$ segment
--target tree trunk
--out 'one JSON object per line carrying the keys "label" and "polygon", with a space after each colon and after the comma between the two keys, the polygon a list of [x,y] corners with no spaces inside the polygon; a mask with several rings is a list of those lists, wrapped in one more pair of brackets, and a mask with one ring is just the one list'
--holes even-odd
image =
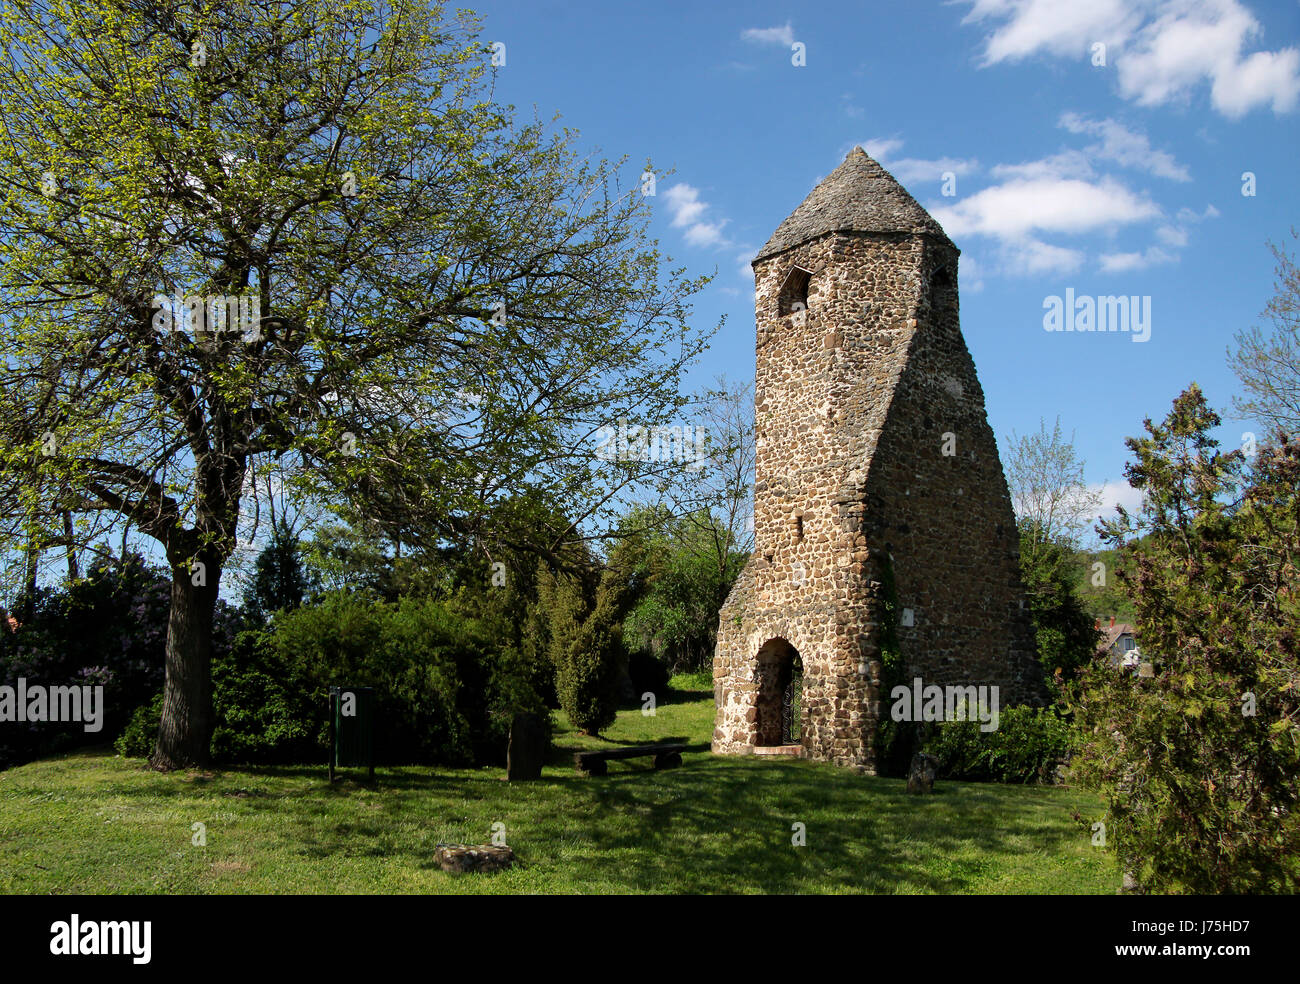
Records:
{"label": "tree trunk", "polygon": [[[165,659],[166,676],[163,708],[157,744],[149,764],[158,771],[207,766],[210,758],[210,743],[214,724],[212,702],[211,661],[213,616],[218,594],[220,568],[209,557],[201,579],[182,566],[174,566]],[[195,579],[206,582],[196,586]]]}
{"label": "tree trunk", "polygon": [[34,615],[38,574],[39,551],[35,538],[31,537],[27,542],[25,559],[26,564],[23,593],[19,616],[22,623],[30,622]]}
{"label": "tree trunk", "polygon": [[79,577],[79,573],[76,549],[73,540],[74,530],[71,512],[65,510],[62,515],[66,541],[67,539],[66,550],[69,582],[75,582]]}

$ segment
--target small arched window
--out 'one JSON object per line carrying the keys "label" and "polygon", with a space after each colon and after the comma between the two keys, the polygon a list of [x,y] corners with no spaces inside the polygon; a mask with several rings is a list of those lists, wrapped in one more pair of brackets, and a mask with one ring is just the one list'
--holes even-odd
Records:
{"label": "small arched window", "polygon": [[778,297],[778,316],[785,316],[801,310],[807,310],[809,287],[812,272],[796,266],[791,269],[784,282]]}

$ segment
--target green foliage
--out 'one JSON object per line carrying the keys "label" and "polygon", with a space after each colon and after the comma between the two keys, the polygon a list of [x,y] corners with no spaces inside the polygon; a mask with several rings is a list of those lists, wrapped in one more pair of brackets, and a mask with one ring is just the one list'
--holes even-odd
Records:
{"label": "green foliage", "polygon": [[[30,611],[15,632],[0,626],[0,685],[14,686],[19,678],[47,686],[104,686],[102,731],[87,734],[80,724],[0,725],[0,768],[48,753],[92,742],[108,741],[129,723],[136,708],[160,689],[164,678],[164,642],[167,630],[171,586],[166,575],[135,554],[121,560],[99,556],[81,578],[56,589],[42,589],[31,601]],[[227,650],[237,630],[237,612],[221,601],[214,612],[213,652],[217,658]]]}
{"label": "green foliage", "polygon": [[1063,684],[1073,680],[1078,670],[1091,660],[1100,641],[1093,616],[1089,614],[1079,596],[1078,586],[1083,573],[1080,556],[1069,544],[1047,540],[1043,532],[1027,522],[1021,529],[1020,566],[1036,639],[1038,656],[1050,689],[1058,695]]}
{"label": "green foliage", "polygon": [[245,613],[252,619],[259,622],[272,612],[299,607],[309,592],[311,585],[302,557],[301,545],[282,520],[273,526],[270,541],[256,558],[252,580],[245,590],[243,601]]}
{"label": "green foliage", "polygon": [[214,661],[213,670],[215,725],[212,748],[215,760],[226,762],[286,763],[318,760],[327,752],[322,708],[309,689],[296,682],[284,660],[265,641],[265,631],[248,631],[240,634],[227,654]]}
{"label": "green foliage", "polygon": [[1136,619],[1136,611],[1119,575],[1120,553],[1114,550],[1085,551],[1081,556],[1085,574],[1078,584],[1077,591],[1084,609],[1093,616],[1094,620],[1115,617],[1118,622],[1133,623]]}
{"label": "green foliage", "polygon": [[1000,709],[997,730],[981,732],[979,720],[951,721],[927,726],[921,749],[938,758],[938,776],[954,779],[977,781],[1027,783],[1056,781],[1056,767],[1071,753],[1073,737],[1070,725],[1055,708],[1018,706]]}
{"label": "green foliage", "polygon": [[537,579],[537,599],[530,609],[527,631],[526,644],[532,652],[545,653],[553,669],[558,667],[576,640],[582,623],[589,610],[586,586],[579,574],[555,571],[539,560]]}
{"label": "green foliage", "polygon": [[710,667],[716,646],[719,612],[747,557],[730,548],[731,536],[726,527],[706,510],[674,518],[645,511],[630,513],[623,525],[641,530],[640,534],[621,541],[609,560],[626,571],[632,598],[624,625],[625,638],[630,648],[651,654],[664,661],[672,672]]}
{"label": "green foliage", "polygon": [[673,674],[669,681],[670,686],[675,690],[684,692],[691,691],[700,691],[713,692],[714,682],[712,669]]}
{"label": "green foliage", "polygon": [[557,706],[554,689],[554,664],[549,655],[549,636],[545,613],[538,610],[539,562],[531,553],[493,544],[471,555],[445,553],[442,559],[446,601],[450,610],[480,623],[510,666],[512,676],[523,683],[549,707]]}
{"label": "green foliage", "polygon": [[[487,524],[541,550],[557,542],[534,503],[560,500],[582,520],[608,518],[622,489],[664,469],[663,463],[594,460],[583,434],[634,409],[647,427],[671,421],[685,403],[679,378],[706,345],[688,302],[709,281],[666,269],[648,232],[652,206],[634,189],[618,189],[621,164],[586,157],[572,131],[551,132],[494,101],[484,42],[474,16],[430,3],[226,0],[222,3],[88,1],[83,3],[7,4],[0,26],[0,188],[0,348],[0,544],[59,543],[68,515],[84,543],[127,524],[163,547],[175,572],[203,562],[207,585],[176,578],[177,598],[201,615],[237,542],[244,482],[259,460],[283,458],[292,496],[340,500],[406,543],[467,543]],[[209,757],[208,670],[196,632],[175,638],[169,700],[155,768],[201,764]],[[243,301],[249,324],[202,324],[169,302],[177,296]]]}
{"label": "green foliage", "polygon": [[560,704],[573,726],[586,734],[597,734],[615,720],[619,699],[619,683],[627,664],[627,655],[624,649],[621,622],[627,597],[634,589],[627,583],[625,571],[612,565],[606,569],[598,589],[594,609],[582,622],[565,648],[557,650],[556,688]]}
{"label": "green foliage", "polygon": [[[407,598],[391,604],[356,594],[329,592],[317,602],[278,613],[266,628],[242,633],[231,650],[214,661],[214,755],[222,761],[271,763],[323,760],[328,753],[328,690],[331,685],[375,687],[375,747],[376,761],[395,763],[500,764],[504,759],[510,724],[516,711],[547,712],[531,685],[515,648],[498,648],[483,625],[432,599]],[[161,711],[160,698],[138,709],[116,747],[124,754],[150,754]]]}
{"label": "green foliage", "polygon": [[598,608],[583,625],[569,650],[561,659],[556,672],[556,689],[561,706],[574,727],[587,734],[597,734],[614,721],[618,704],[619,660],[622,655],[618,628],[608,616],[608,609]]}
{"label": "green foliage", "polygon": [[114,747],[119,754],[128,757],[147,758],[154,750],[162,714],[164,694],[160,689],[157,694],[148,702],[139,706],[131,715],[126,726],[115,740]]}
{"label": "green foliage", "polygon": [[[896,686],[909,683],[907,667],[902,654],[898,638],[900,611],[892,562],[886,552],[876,557],[880,587],[877,596],[880,606],[879,626],[882,672],[880,693],[891,694]],[[882,775],[899,776],[905,774],[918,741],[917,727],[915,723],[894,721],[886,708],[876,728],[877,770]]]}
{"label": "green foliage", "polygon": [[[104,729],[97,735],[88,735],[80,725],[25,726],[14,723],[0,725],[0,768],[68,745],[107,740],[126,724],[133,709],[163,685],[163,647],[169,602],[169,585],[165,577],[136,554],[121,562],[98,557],[82,579],[55,589],[42,590],[31,600],[30,611],[14,633],[0,626],[0,685],[15,686],[18,678],[47,686],[104,685]],[[217,646],[225,644],[224,633],[218,632]]]}
{"label": "green foliage", "polygon": [[407,595],[442,597],[451,590],[455,558],[450,565],[445,555],[438,551],[403,551],[402,546],[387,539],[375,523],[356,517],[353,522],[326,522],[313,527],[312,537],[301,545],[301,555],[307,580],[324,591],[361,591],[391,603]]}
{"label": "green foliage", "polygon": [[450,612],[443,603],[428,599],[404,598],[394,604],[333,591],[318,603],[276,616],[267,640],[272,655],[286,666],[295,684],[307,693],[323,722],[329,686],[369,686],[375,688],[375,755],[379,761],[468,763],[499,760],[504,754],[512,698],[525,701],[520,710],[536,709],[539,702],[517,687],[505,685],[510,675],[480,624]]}
{"label": "green foliage", "polygon": [[[327,744],[323,732],[325,717],[317,703],[291,679],[286,667],[272,655],[261,631],[241,632],[232,647],[213,661],[214,707],[217,719],[213,739],[213,754],[217,761],[239,763],[283,763],[319,760],[326,754]],[[160,690],[153,699],[139,706],[113,745],[120,755],[147,758],[154,750],[161,718],[164,694]]]}
{"label": "green foliage", "polygon": [[1071,767],[1074,777],[1103,794],[1107,839],[1121,865],[1146,891],[1205,893],[1295,891],[1300,885],[1300,690],[1300,598],[1295,589],[1300,568],[1300,446],[1279,434],[1275,444],[1261,448],[1249,478],[1242,478],[1242,452],[1221,453],[1210,433],[1220,422],[1195,384],[1179,396],[1162,425],[1146,421],[1147,437],[1127,440],[1136,460],[1125,468],[1131,485],[1145,493],[1142,513],[1106,523],[1105,536],[1122,554],[1121,576],[1134,601],[1144,657],[1153,664],[1154,677],[1134,678],[1099,660],[1085,672],[1075,710],[1085,744]]}

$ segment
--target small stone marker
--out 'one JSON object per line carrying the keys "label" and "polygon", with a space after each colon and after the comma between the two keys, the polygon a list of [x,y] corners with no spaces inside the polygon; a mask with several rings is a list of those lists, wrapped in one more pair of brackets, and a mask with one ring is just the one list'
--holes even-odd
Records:
{"label": "small stone marker", "polygon": [[934,757],[923,753],[918,753],[913,756],[910,766],[907,781],[906,792],[920,794],[933,792],[933,788],[938,762]]}
{"label": "small stone marker", "polygon": [[507,755],[507,779],[511,781],[535,780],[540,778],[546,749],[546,734],[539,714],[521,712],[515,715],[512,722]]}
{"label": "small stone marker", "polygon": [[655,755],[654,760],[654,767],[657,769],[668,769],[678,767],[682,765],[682,757],[680,752],[676,751],[667,751]]}
{"label": "small stone marker", "polygon": [[439,844],[435,851],[435,858],[442,870],[454,873],[489,872],[503,870],[512,866],[515,859],[512,849],[507,846]]}

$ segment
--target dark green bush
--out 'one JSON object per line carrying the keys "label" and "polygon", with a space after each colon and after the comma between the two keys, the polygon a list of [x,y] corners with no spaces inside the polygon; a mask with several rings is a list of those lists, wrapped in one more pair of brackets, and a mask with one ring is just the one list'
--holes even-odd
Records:
{"label": "dark green bush", "polygon": [[289,669],[268,644],[265,632],[249,631],[239,634],[228,655],[213,660],[213,701],[216,721],[212,741],[212,754],[217,761],[248,763],[280,763],[310,761],[328,755],[327,711],[290,677]]}
{"label": "dark green bush", "polygon": [[642,701],[642,695],[648,692],[654,694],[657,701],[663,700],[668,691],[670,675],[668,668],[663,661],[651,654],[642,650],[636,650],[628,654],[628,672],[634,693],[634,702],[639,706]]}
{"label": "dark green bush", "polygon": [[161,719],[164,696],[163,690],[159,690],[157,694],[148,702],[137,707],[130,717],[128,723],[113,743],[118,754],[129,757],[147,758],[153,753],[157,739]]}
{"label": "dark green bush", "polygon": [[[213,663],[213,699],[215,722],[212,745],[214,759],[221,762],[258,763],[284,763],[324,758],[327,749],[325,708],[314,706],[288,676],[285,667],[274,659],[262,633],[250,631],[241,633],[229,651],[216,653]],[[160,690],[151,700],[137,707],[113,745],[119,754],[131,757],[148,757],[153,753],[160,721],[164,694]]]}
{"label": "dark green bush", "polygon": [[584,733],[594,735],[613,723],[616,718],[619,697],[618,691],[620,668],[625,655],[622,649],[621,634],[613,604],[602,601],[583,623],[573,641],[556,664],[556,690],[562,707],[573,726]]}
{"label": "dark green bush", "polygon": [[[444,602],[408,597],[391,604],[352,594],[332,592],[317,603],[275,616],[265,638],[272,657],[285,668],[299,695],[314,711],[315,720],[325,721],[329,686],[369,686],[375,688],[375,760],[390,763],[503,764],[510,724],[514,711],[545,711],[514,648],[502,647],[481,621],[452,612]],[[314,725],[307,733],[320,734]]]}
{"label": "dark green bush", "polygon": [[[334,591],[315,604],[276,614],[265,629],[246,631],[213,664],[215,726],[212,747],[216,761],[274,763],[328,760],[329,686],[373,687],[375,691],[374,748],[378,764],[504,764],[511,720],[516,711],[534,711],[550,718],[529,682],[524,661],[514,648],[499,648],[480,622],[451,611],[437,600],[409,598],[390,604],[362,595]],[[151,755],[161,711],[161,696],[136,710],[116,746],[123,755]]]}
{"label": "dark green bush", "polygon": [[[508,746],[510,728],[516,712],[527,711],[536,714],[544,730],[547,744],[550,744],[553,723],[546,698],[538,692],[534,682],[535,659],[514,648],[504,650],[494,664],[489,690],[491,697],[488,708],[487,735],[488,746],[492,761],[498,761],[498,751]],[[553,696],[553,676],[547,678]]]}
{"label": "dark green bush", "polygon": [[922,750],[938,759],[938,776],[958,780],[1026,783],[1055,781],[1056,766],[1072,752],[1072,732],[1069,723],[1053,708],[1018,706],[1000,710],[997,731],[981,732],[979,721],[953,721],[928,726],[922,730]]}
{"label": "dark green bush", "polygon": [[[170,581],[167,573],[147,564],[138,554],[122,559],[98,557],[77,581],[39,590],[34,598],[21,598],[16,608],[21,625],[13,632],[0,628],[0,685],[15,686],[19,677],[43,686],[104,685],[102,731],[87,734],[81,724],[51,723],[0,725],[0,769],[86,744],[106,742],[122,732],[142,704],[146,705],[164,683],[165,643],[170,603]],[[236,611],[220,601],[214,614],[213,637],[214,659],[227,650],[237,629]]]}

